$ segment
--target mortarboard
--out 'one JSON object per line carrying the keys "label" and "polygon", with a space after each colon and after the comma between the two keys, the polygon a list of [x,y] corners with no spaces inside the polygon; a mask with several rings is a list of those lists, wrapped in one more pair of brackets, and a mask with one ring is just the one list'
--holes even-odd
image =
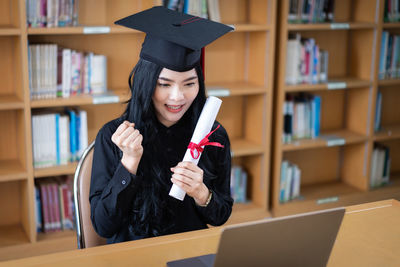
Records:
{"label": "mortarboard", "polygon": [[129,16],[114,22],[116,24],[141,31],[147,34],[142,45],[142,49],[140,55],[141,58],[152,62],[169,69],[180,72],[190,70],[200,61],[202,48],[223,35],[233,30],[233,28],[221,23],[198,17],[174,11],[161,6],[157,6]]}

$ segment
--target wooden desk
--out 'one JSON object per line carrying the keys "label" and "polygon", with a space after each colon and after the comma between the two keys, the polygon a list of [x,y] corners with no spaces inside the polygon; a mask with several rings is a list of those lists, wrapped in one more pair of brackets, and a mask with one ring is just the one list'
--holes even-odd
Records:
{"label": "wooden desk", "polygon": [[[66,266],[70,267],[89,266],[166,266],[166,261],[216,252],[222,227],[148,239],[67,252],[53,254],[11,261],[1,262],[0,266],[54,266],[59,267]],[[345,216],[336,240],[328,265],[329,267],[338,266],[400,266],[400,202],[395,200],[382,201],[347,207]]]}

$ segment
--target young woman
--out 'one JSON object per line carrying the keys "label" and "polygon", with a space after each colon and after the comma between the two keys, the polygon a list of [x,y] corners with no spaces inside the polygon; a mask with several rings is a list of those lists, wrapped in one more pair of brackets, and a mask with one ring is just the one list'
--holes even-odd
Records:
{"label": "young woman", "polygon": [[[113,243],[187,231],[207,228],[207,224],[218,225],[224,224],[231,214],[233,201],[230,195],[230,178],[231,162],[229,138],[222,125],[210,136],[210,140],[220,143],[224,147],[206,146],[198,165],[188,162],[181,162],[186,151],[206,99],[204,81],[200,61],[200,52],[158,37],[146,31],[147,35],[143,45],[139,61],[128,78],[132,96],[123,115],[104,125],[97,135],[95,143],[90,196],[92,224],[99,235],[108,238],[108,243]],[[158,7],[133,15],[128,18],[130,23],[122,24],[136,29],[135,23],[143,24],[143,13],[146,20],[158,14],[159,19],[164,21],[169,18],[193,21],[193,17]],[[187,194],[183,201],[170,197],[168,193],[173,183],[181,187]],[[184,57],[177,59],[176,52],[181,55],[183,50]],[[154,50],[155,43],[163,48]],[[220,124],[215,121],[213,130]],[[152,51],[152,55],[147,55],[145,51]]]}

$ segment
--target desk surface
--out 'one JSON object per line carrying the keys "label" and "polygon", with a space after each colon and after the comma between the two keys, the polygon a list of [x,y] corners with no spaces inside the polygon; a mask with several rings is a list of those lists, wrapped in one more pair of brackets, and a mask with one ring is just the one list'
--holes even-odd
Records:
{"label": "desk surface", "polygon": [[[78,266],[166,266],[166,262],[173,260],[216,252],[222,226],[210,229],[197,231],[122,243],[86,249],[46,255],[10,261],[2,262],[0,266],[55,266],[59,267],[66,266],[80,267]],[[387,200],[347,207],[346,212],[328,263],[328,267],[337,266],[400,266],[400,202],[395,200]]]}

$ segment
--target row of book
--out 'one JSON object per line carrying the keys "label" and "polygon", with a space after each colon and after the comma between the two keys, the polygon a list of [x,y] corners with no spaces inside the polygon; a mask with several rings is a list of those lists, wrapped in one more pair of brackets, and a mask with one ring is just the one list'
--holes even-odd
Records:
{"label": "row of book", "polygon": [[370,187],[373,188],[381,186],[389,183],[390,175],[390,166],[391,160],[389,147],[383,145],[378,143],[375,143],[372,155],[371,162],[370,167],[371,165],[370,174]]}
{"label": "row of book", "polygon": [[245,203],[247,200],[246,196],[247,188],[247,181],[248,175],[246,171],[240,166],[236,165],[233,165],[231,169],[231,179],[230,184],[231,192],[231,196],[234,200],[235,203]]}
{"label": "row of book", "polygon": [[55,27],[78,26],[78,14],[79,0],[26,0],[27,25],[32,28],[41,27]]}
{"label": "row of book", "polygon": [[380,54],[379,67],[379,71],[378,73],[379,79],[400,78],[400,35],[391,34],[387,31],[383,31],[382,33]]}
{"label": "row of book", "polygon": [[385,0],[384,17],[384,22],[396,22],[400,21],[400,0]]}
{"label": "row of book", "polygon": [[381,130],[381,122],[382,104],[382,93],[379,89],[377,93],[376,105],[376,109],[374,125],[374,131],[377,132]]}
{"label": "row of book", "polygon": [[288,19],[289,23],[311,23],[332,22],[334,19],[334,8],[335,0],[289,0],[289,12]]}
{"label": "row of book", "polygon": [[72,188],[72,177],[68,176],[68,177],[49,179],[43,181],[39,181],[35,186],[36,208],[35,211],[36,218],[37,232],[52,232],[70,229],[74,229],[75,225],[74,206]]}
{"label": "row of book", "polygon": [[55,44],[30,44],[29,49],[28,61],[30,82],[30,93],[32,99],[63,97],[68,97],[82,93],[91,94],[101,94],[107,92],[107,59],[105,55],[98,55],[91,52],[81,52],[66,48],[61,47]]}
{"label": "row of book", "polygon": [[314,84],[324,82],[326,82],[328,78],[328,51],[320,49],[313,38],[302,38],[298,32],[297,34],[290,34],[287,44],[286,69],[286,73],[285,80],[286,84],[296,84],[305,83]]}
{"label": "row of book", "polygon": [[84,110],[75,110],[69,109],[64,113],[58,113],[38,114],[32,116],[32,127],[33,163],[35,168],[40,168],[61,165],[65,165],[69,162],[78,160],[81,155],[88,145],[87,112]]}
{"label": "row of book", "polygon": [[284,159],[281,164],[280,190],[279,199],[282,204],[289,201],[300,197],[301,174],[301,171],[297,165],[290,162]]}
{"label": "row of book", "polygon": [[172,10],[178,11],[184,13],[208,19],[219,22],[221,22],[221,19],[219,5],[219,0],[163,0],[163,6],[164,6]]}
{"label": "row of book", "polygon": [[284,120],[283,143],[289,143],[295,140],[307,138],[317,138],[320,134],[321,103],[321,97],[317,95],[313,95],[304,93],[301,93],[296,95],[288,94],[286,95],[286,99],[283,106],[284,110],[283,112],[284,116]]}

